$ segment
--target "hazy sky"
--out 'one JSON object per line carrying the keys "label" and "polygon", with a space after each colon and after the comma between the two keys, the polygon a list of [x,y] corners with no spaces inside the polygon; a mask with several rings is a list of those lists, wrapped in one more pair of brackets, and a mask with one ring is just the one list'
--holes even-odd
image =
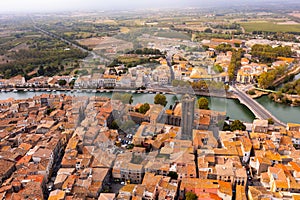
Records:
{"label": "hazy sky", "polygon": [[[82,10],[109,10],[113,9],[148,8],[171,7],[184,7],[195,6],[199,7],[203,6],[222,5],[228,5],[228,2],[233,3],[238,3],[245,4],[248,2],[257,2],[276,1],[278,2],[280,0],[215,0],[0,0],[0,12],[28,11],[38,11],[42,12],[47,11]],[[285,2],[288,0],[281,0]]]}

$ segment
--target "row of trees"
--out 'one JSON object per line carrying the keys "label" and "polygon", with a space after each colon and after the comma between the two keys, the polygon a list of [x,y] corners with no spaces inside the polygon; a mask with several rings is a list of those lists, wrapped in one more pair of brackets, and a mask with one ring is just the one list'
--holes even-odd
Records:
{"label": "row of trees", "polygon": [[256,44],[252,46],[251,51],[252,56],[258,58],[260,62],[271,63],[269,62],[274,62],[277,58],[278,57],[282,56],[283,57],[290,57],[292,56],[292,52],[291,47],[285,46],[280,46],[273,48],[273,47],[269,45],[264,45]]}
{"label": "row of trees", "polygon": [[[114,93],[112,97],[113,100],[118,100],[122,101],[122,103],[127,104],[129,103],[130,105],[133,101],[133,97],[132,94],[123,93],[125,94],[118,93]],[[157,94],[154,98],[154,104],[158,104],[164,106],[164,108],[167,104],[168,103],[165,95],[161,94]],[[204,97],[200,97],[197,102],[199,110],[200,109],[204,109],[208,110],[209,108],[209,102],[207,98]],[[145,104],[141,105],[137,112],[144,114],[150,109],[150,105],[147,103],[143,103]]]}
{"label": "row of trees", "polygon": [[[198,108],[201,109],[209,110],[209,102],[207,98],[203,97],[202,97],[197,100],[197,102]],[[166,106],[167,103],[166,96],[161,94],[157,94],[154,99],[154,102],[155,104],[159,104],[163,106]],[[143,111],[145,106],[146,108],[147,109],[149,104],[147,105],[143,104],[145,105],[143,105],[140,107],[144,106],[142,109]],[[148,111],[150,109],[150,105],[149,107]],[[145,111],[147,112],[147,110]]]}
{"label": "row of trees", "polygon": [[158,64],[160,63],[153,58],[148,58],[142,57],[144,58],[137,58],[131,59],[133,58],[128,59],[128,61],[125,60],[127,59],[121,58],[117,58],[112,61],[108,66],[108,67],[112,67],[117,66],[123,64],[124,64],[126,68],[130,68],[134,67],[138,65],[149,63],[154,63]]}
{"label": "row of trees", "polygon": [[252,34],[257,35],[263,35],[263,36],[265,39],[274,40],[290,42],[299,42],[299,41],[296,36],[297,35],[299,35],[299,33],[295,32],[294,33],[292,32],[287,33],[279,32],[274,32],[258,31],[253,31]]}
{"label": "row of trees", "polygon": [[279,90],[283,93],[298,95],[300,95],[300,79],[296,80],[295,81],[284,84],[282,88]]}
{"label": "row of trees", "polygon": [[236,76],[237,71],[240,69],[241,65],[241,59],[243,55],[244,51],[241,49],[236,50],[238,51],[233,51],[231,60],[230,64],[228,68],[228,72],[229,80],[232,81],[233,81],[235,76]]}
{"label": "row of trees", "polygon": [[[112,98],[114,100],[119,100],[124,104],[132,104],[133,102],[133,96],[132,94],[124,93],[113,93]],[[166,96],[162,94],[157,94],[154,98],[154,104],[159,104],[163,106],[166,106],[167,104]],[[150,105],[148,103],[144,103],[137,111],[144,114],[150,109]]]}
{"label": "row of trees", "polygon": [[223,44],[220,44],[214,49],[220,52],[224,52],[224,53],[228,51],[233,51],[234,50],[231,45],[232,44],[221,43]]}
{"label": "row of trees", "polygon": [[139,49],[133,50],[128,52],[127,54],[132,54],[147,55],[163,55],[163,54],[159,49],[155,49],[143,48],[144,49]]}
{"label": "row of trees", "polygon": [[234,22],[235,23],[229,24],[217,24],[211,23],[210,26],[215,29],[234,29],[239,30],[240,28],[240,24],[238,24]]}
{"label": "row of trees", "polygon": [[41,66],[40,66],[37,72],[37,75],[40,76],[48,76],[50,77],[55,75],[59,72],[64,71],[64,66],[62,65],[57,66],[59,65],[51,65],[44,67],[43,65]]}

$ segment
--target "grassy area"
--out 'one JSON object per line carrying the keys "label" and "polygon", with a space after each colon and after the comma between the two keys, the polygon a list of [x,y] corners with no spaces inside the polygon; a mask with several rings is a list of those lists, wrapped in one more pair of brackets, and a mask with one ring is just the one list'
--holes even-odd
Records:
{"label": "grassy area", "polygon": [[86,32],[67,32],[63,34],[68,37],[82,38],[85,39],[83,38],[88,38],[97,36],[97,35],[96,33]]}
{"label": "grassy area", "polygon": [[130,32],[130,29],[126,27],[121,27],[120,30],[120,32],[125,34]]}
{"label": "grassy area", "polygon": [[159,32],[155,35],[158,37],[173,38],[185,40],[189,40],[192,38],[186,34],[178,32],[174,32],[170,31],[168,32]]}
{"label": "grassy area", "polygon": [[240,23],[242,27],[244,27],[247,32],[259,31],[272,32],[296,32],[300,33],[300,24],[290,25],[277,24],[270,22],[247,22],[245,23]]}

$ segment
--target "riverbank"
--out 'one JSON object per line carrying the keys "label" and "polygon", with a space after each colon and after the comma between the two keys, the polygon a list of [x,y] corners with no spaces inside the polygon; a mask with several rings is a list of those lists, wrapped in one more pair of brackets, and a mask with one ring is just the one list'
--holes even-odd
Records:
{"label": "riverbank", "polygon": [[228,92],[225,94],[210,92],[209,93],[203,92],[195,92],[196,95],[201,96],[208,96],[220,98],[233,99],[238,99],[236,95],[234,93],[230,92]]}
{"label": "riverbank", "polygon": [[[207,97],[209,101],[209,106],[211,110],[214,110],[227,113],[226,115],[231,119],[238,119],[242,121],[248,122],[252,122],[255,117],[251,111],[244,105],[240,103],[238,99],[233,99],[214,97],[211,95]],[[282,121],[286,123],[290,122],[295,123],[300,123],[299,112],[300,114],[300,107],[294,107],[288,106],[284,104],[280,104],[270,100],[265,94],[264,96],[254,99],[267,109],[275,116]],[[72,96],[89,96],[87,97],[99,96],[111,98],[113,92],[99,92],[95,93],[91,92],[80,92],[68,91],[64,92],[60,91],[52,92],[38,91],[40,92],[6,92],[0,93],[0,100],[5,100],[11,98],[17,99],[21,99],[32,98],[32,97],[47,93],[60,94],[64,94]],[[140,93],[133,93],[133,105],[140,103],[154,103],[154,98],[157,93],[146,93],[148,94]],[[167,109],[177,101],[181,99],[181,94],[176,95],[172,94],[166,94],[167,99],[168,103],[166,106]],[[201,98],[200,94],[197,98]]]}
{"label": "riverbank", "polygon": [[262,91],[262,89],[257,88],[247,91],[247,93],[252,99],[256,99],[260,98],[264,96],[267,96],[270,100],[280,104],[284,104],[289,106],[296,107],[300,106],[300,96],[298,95],[292,95],[286,94],[279,92],[269,90],[269,91],[266,90]]}
{"label": "riverbank", "polygon": [[268,92],[264,92],[256,89],[254,89],[255,93],[253,94],[250,93],[250,95],[247,91],[247,93],[252,99],[257,99],[261,97],[270,94]]}
{"label": "riverbank", "polygon": [[[170,94],[175,95],[179,94],[181,95],[186,93],[188,91],[184,90],[179,90],[176,88],[162,88],[160,89],[156,88],[154,89],[136,90],[128,88],[128,89],[124,88],[114,89],[81,89],[59,88],[11,88],[7,88],[5,89],[1,89],[0,92],[4,93],[13,92],[60,92],[81,93],[83,92],[88,93],[102,93],[121,92],[125,92],[134,94],[135,93],[139,94],[141,93],[148,94],[146,93],[153,94],[151,93]],[[194,91],[194,94],[200,96],[213,97],[231,99],[237,99],[236,95],[234,93],[230,92],[210,92]]]}
{"label": "riverbank", "polygon": [[[242,121],[248,122],[252,122],[255,117],[251,111],[247,107],[243,105],[236,99],[231,99],[209,96],[205,96],[209,101],[209,109],[222,112],[226,112],[226,116],[227,116],[231,119],[238,119]],[[40,92],[6,92],[0,93],[0,100],[5,100],[10,98],[19,99],[24,99],[31,98],[35,96],[38,96],[42,94],[65,94],[74,97],[78,96],[89,97],[106,97],[111,98],[114,92],[95,92],[97,93],[89,92],[74,92],[69,91],[65,92],[60,91],[52,92],[38,91]],[[146,103],[153,104],[156,93],[152,92],[150,93],[132,93],[133,99],[133,105],[140,103]],[[181,100],[182,94],[169,94],[165,94],[167,102],[166,109],[168,109],[171,105],[173,106],[176,102]],[[203,97],[201,95],[197,95],[197,98]]]}
{"label": "riverbank", "polygon": [[292,107],[299,107],[300,105],[300,96],[298,95],[291,95],[285,94],[278,92],[280,93],[270,93],[268,96],[268,98],[277,103],[288,105]]}

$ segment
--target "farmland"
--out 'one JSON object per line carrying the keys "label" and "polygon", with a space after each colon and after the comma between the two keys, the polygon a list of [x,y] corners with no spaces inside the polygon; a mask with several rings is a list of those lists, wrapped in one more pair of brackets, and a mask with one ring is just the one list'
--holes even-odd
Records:
{"label": "farmland", "polygon": [[288,33],[292,32],[296,33],[300,33],[300,24],[278,24],[271,22],[244,22],[239,24],[244,28],[246,32],[251,32],[251,33],[255,31],[270,32],[288,32]]}
{"label": "farmland", "polygon": [[173,38],[185,40],[189,40],[192,38],[187,34],[186,34],[178,32],[169,31],[167,32],[158,32],[154,35],[158,37]]}

